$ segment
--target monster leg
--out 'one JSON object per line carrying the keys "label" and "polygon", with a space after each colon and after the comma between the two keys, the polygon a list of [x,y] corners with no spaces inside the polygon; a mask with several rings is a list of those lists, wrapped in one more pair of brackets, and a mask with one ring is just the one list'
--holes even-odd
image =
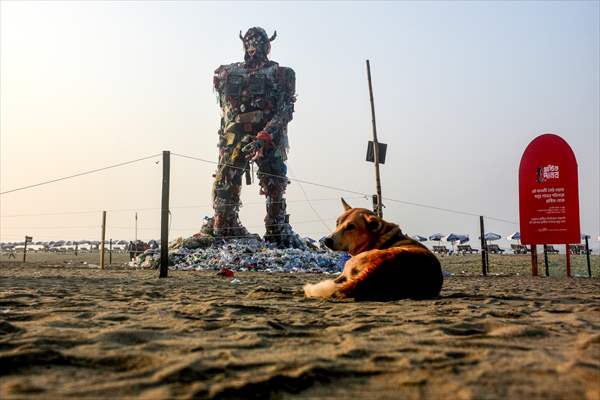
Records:
{"label": "monster leg", "polygon": [[219,164],[213,187],[213,200],[214,216],[212,223],[213,236],[218,237],[246,236],[250,233],[241,225],[238,215],[240,206],[240,196],[242,177],[247,163],[244,158],[240,156],[240,150],[238,145],[231,149],[225,149],[220,156]]}
{"label": "monster leg", "polygon": [[264,239],[274,243],[281,247],[293,247],[300,248],[304,246],[298,235],[294,233],[289,223],[289,216],[286,212],[286,204],[284,195],[288,181],[286,175],[286,167],[284,163],[281,159],[273,157],[265,157],[258,162],[259,166],[259,170],[258,175],[262,194],[266,195],[266,210],[265,225],[266,231]]}

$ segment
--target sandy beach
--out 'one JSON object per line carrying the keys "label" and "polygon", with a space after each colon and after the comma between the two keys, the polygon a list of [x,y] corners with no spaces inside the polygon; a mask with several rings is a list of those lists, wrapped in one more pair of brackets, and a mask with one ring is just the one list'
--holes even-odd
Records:
{"label": "sandy beach", "polygon": [[236,273],[236,281],[216,276],[214,272],[171,271],[168,279],[158,279],[155,270],[112,269],[13,263],[0,263],[0,397],[4,399],[39,398],[221,398],[293,398],[322,399],[329,398],[400,399],[442,398],[455,399],[600,399],[600,279],[534,278],[524,276],[448,276],[439,299],[428,301],[407,300],[385,303],[342,301],[325,302],[302,297],[302,284],[323,279],[323,275],[295,274]]}

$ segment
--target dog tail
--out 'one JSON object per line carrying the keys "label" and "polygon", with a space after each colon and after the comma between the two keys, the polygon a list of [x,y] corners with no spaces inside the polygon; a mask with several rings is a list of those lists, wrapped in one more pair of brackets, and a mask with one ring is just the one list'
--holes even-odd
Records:
{"label": "dog tail", "polygon": [[332,294],[336,291],[337,287],[336,283],[332,280],[326,280],[320,282],[316,284],[306,284],[304,287],[304,292],[306,297],[317,297],[328,298],[332,296]]}

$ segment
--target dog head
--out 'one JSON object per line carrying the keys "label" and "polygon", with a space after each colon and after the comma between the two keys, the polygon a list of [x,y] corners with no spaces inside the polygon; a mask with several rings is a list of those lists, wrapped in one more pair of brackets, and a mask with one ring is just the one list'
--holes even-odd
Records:
{"label": "dog head", "polygon": [[362,208],[353,208],[342,198],[342,204],[344,208],[344,213],[336,220],[336,231],[332,234],[324,239],[323,243],[332,250],[341,251],[346,251],[353,256],[362,252],[370,249],[377,240],[377,234],[384,222],[370,210]]}

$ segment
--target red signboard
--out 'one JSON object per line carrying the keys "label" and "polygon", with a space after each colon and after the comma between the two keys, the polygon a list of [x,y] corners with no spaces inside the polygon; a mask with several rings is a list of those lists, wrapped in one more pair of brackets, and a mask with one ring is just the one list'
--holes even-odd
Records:
{"label": "red signboard", "polygon": [[578,174],[576,158],[571,148],[565,140],[555,134],[544,134],[534,139],[528,146],[522,156],[519,171],[519,199],[521,243],[526,244],[567,244],[580,242],[580,229],[578,187]]}

